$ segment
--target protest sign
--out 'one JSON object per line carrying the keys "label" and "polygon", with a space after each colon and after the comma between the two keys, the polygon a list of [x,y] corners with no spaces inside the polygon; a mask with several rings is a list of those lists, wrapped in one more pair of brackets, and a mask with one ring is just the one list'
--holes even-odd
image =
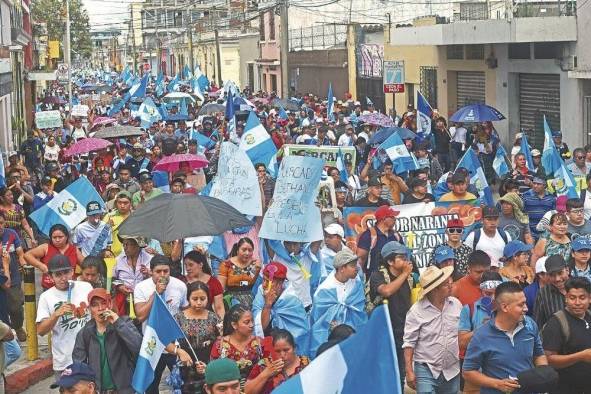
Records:
{"label": "protest sign", "polygon": [[219,199],[227,203],[245,215],[262,216],[262,205],[260,188],[256,172],[254,167],[246,153],[230,142],[223,142],[221,146],[221,151],[218,163],[218,171],[216,176],[213,180],[212,188],[209,195]]}
{"label": "protest sign", "polygon": [[71,115],[77,117],[87,117],[88,115],[89,110],[89,106],[81,104],[73,106]]}
{"label": "protest sign", "polygon": [[[464,236],[481,220],[481,208],[474,205],[475,201],[465,201],[450,203],[418,203],[392,207],[400,212],[396,219],[395,230],[399,232],[410,251],[417,268],[422,272],[427,266],[434,247],[445,242],[445,229],[449,219],[461,219],[465,227]],[[355,252],[359,235],[374,225],[375,219],[374,213],[377,208],[373,207],[345,207],[343,213],[345,224],[345,236],[347,245]]]}
{"label": "protest sign", "polygon": [[50,111],[43,111],[35,113],[35,122],[36,126],[40,129],[53,128],[57,128],[62,127],[63,124],[61,116],[60,111],[56,110]]}
{"label": "protest sign", "polygon": [[319,208],[315,203],[318,193],[319,184],[324,163],[322,159],[310,157],[288,156],[283,159],[280,166],[274,192],[272,204],[265,214],[259,235],[262,238],[285,241],[308,242],[319,240],[323,238],[323,232]]}
{"label": "protest sign", "polygon": [[321,158],[325,160],[325,165],[329,166],[336,167],[337,155],[340,149],[343,155],[345,162],[351,162],[354,169],[356,165],[356,149],[352,147],[323,146],[305,145],[299,145],[287,144],[283,146],[285,156],[308,156]]}

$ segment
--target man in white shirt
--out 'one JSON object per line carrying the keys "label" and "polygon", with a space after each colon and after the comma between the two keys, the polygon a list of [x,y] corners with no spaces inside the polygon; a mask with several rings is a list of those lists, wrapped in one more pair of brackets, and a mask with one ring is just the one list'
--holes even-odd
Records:
{"label": "man in white shirt", "polygon": [[357,138],[357,137],[354,133],[353,125],[349,124],[345,126],[345,133],[340,136],[338,140],[338,146],[343,147],[349,146],[353,146]]}
{"label": "man in white shirt", "polygon": [[37,311],[36,324],[38,334],[43,336],[51,331],[52,335],[51,339],[53,366],[56,377],[60,376],[63,370],[72,363],[72,354],[77,334],[90,319],[90,315],[87,308],[87,296],[93,288],[89,283],[80,281],[73,281],[73,270],[67,257],[63,255],[54,255],[48,263],[48,272],[56,285],[41,294]]}
{"label": "man in white shirt", "polygon": [[483,222],[482,229],[477,229],[469,233],[464,242],[467,245],[475,250],[480,250],[486,252],[491,259],[491,270],[495,271],[504,266],[500,259],[503,257],[503,250],[506,244],[512,240],[509,234],[498,228],[499,220],[499,213],[496,207],[490,207],[486,206],[482,208]]}
{"label": "man in white shirt", "polygon": [[[134,290],[134,304],[136,315],[138,320],[144,323],[145,329],[145,322],[148,318],[155,297],[160,296],[173,316],[188,306],[186,285],[180,280],[170,276],[170,273],[172,261],[168,257],[161,255],[156,255],[150,260],[151,277],[137,284]],[[158,393],[158,389],[164,368],[168,366],[171,372],[176,362],[176,356],[172,354],[163,353],[158,363],[154,372],[154,380],[150,386],[146,391],[147,394],[154,394]]]}
{"label": "man in white shirt", "polygon": [[331,273],[334,269],[333,264],[334,259],[337,253],[344,249],[350,250],[343,244],[344,234],[344,229],[339,223],[332,223],[324,228],[324,242],[320,250],[320,260],[324,266],[327,274]]}

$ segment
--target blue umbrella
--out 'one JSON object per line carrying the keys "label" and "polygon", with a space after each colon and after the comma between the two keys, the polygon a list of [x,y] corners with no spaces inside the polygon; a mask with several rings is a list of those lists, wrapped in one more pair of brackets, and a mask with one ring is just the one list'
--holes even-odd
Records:
{"label": "blue umbrella", "polygon": [[382,143],[392,135],[395,131],[393,127],[388,127],[390,128],[383,128],[378,131],[371,136],[368,142],[369,145],[378,145]]}
{"label": "blue umbrella", "polygon": [[414,132],[406,128],[396,127],[394,128],[402,140],[409,139],[415,139],[417,136]]}
{"label": "blue umbrella", "polygon": [[448,119],[454,122],[470,123],[490,121],[498,121],[506,119],[504,115],[494,108],[485,104],[473,104],[461,108]]}

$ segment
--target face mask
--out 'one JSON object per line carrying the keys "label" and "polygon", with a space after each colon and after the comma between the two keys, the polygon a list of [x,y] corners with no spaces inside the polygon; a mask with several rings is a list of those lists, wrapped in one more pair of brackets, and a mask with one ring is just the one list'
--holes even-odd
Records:
{"label": "face mask", "polygon": [[490,297],[485,296],[480,299],[480,302],[483,308],[487,313],[489,315],[491,315],[492,311],[493,303],[493,299]]}

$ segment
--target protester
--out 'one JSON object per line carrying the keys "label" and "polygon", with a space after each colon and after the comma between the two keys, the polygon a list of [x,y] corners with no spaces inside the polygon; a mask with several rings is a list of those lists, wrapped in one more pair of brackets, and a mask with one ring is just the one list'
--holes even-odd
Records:
{"label": "protester", "polygon": [[124,220],[131,214],[132,205],[131,200],[131,196],[128,191],[123,191],[118,193],[115,199],[115,210],[108,213],[103,220],[110,225],[112,233],[112,240],[111,251],[114,256],[118,256],[122,251],[122,243],[119,241],[118,232],[119,227]]}
{"label": "protester", "polygon": [[97,392],[96,375],[89,365],[78,362],[74,362],[66,367],[63,372],[56,376],[56,382],[49,387],[52,389],[60,388],[60,393],[94,394]]}
{"label": "protester", "polygon": [[[249,308],[252,306],[252,288],[258,276],[261,269],[261,263],[253,256],[254,244],[250,238],[244,237],[239,240],[232,248],[229,259],[223,262],[220,267],[219,280],[224,290],[225,294],[238,303],[242,303]],[[229,305],[234,305],[231,300]]]}
{"label": "protester", "polygon": [[534,318],[540,328],[544,325],[552,315],[563,308],[565,303],[565,284],[569,277],[569,269],[563,257],[559,255],[553,255],[546,258],[545,267],[548,278],[548,284],[540,289],[536,297],[534,313]]}
{"label": "protester", "polygon": [[208,364],[205,370],[205,382],[204,389],[207,394],[240,394],[240,381],[241,375],[238,367],[235,361],[225,358],[221,358],[223,359],[215,360]]}
{"label": "protester", "polygon": [[454,283],[452,289],[452,295],[460,301],[462,305],[472,305],[481,295],[481,289],[480,287],[482,275],[491,269],[491,258],[483,251],[478,250],[471,253],[468,260],[468,266],[466,275]]}
{"label": "protester", "polygon": [[527,304],[528,308],[527,315],[529,316],[533,316],[534,307],[536,298],[539,291],[542,288],[547,284],[549,280],[548,276],[546,272],[545,264],[547,257],[541,257],[535,264],[535,277],[534,281],[523,290],[526,297]]}
{"label": "protester", "polygon": [[474,250],[481,250],[487,252],[491,258],[491,266],[498,270],[502,265],[501,259],[503,256],[503,251],[506,245],[512,240],[510,236],[498,227],[499,223],[499,213],[496,207],[490,207],[486,206],[482,208],[483,225],[481,229],[476,229],[467,235],[464,242]]}
{"label": "protester", "polygon": [[533,246],[524,244],[523,241],[515,240],[508,243],[505,247],[503,253],[504,265],[499,271],[499,272],[505,280],[512,281],[518,283],[523,289],[534,281],[534,271],[529,265],[530,252]]}
{"label": "protester", "polygon": [[446,243],[439,245],[434,248],[429,260],[429,265],[433,265],[435,262],[434,256],[440,248],[447,246],[452,249],[456,263],[454,267],[453,279],[456,280],[465,275],[467,271],[467,264],[469,257],[472,252],[472,248],[462,242],[462,237],[464,230],[464,225],[461,219],[451,219],[447,221],[446,228]]}
{"label": "protester", "polygon": [[591,222],[584,217],[584,202],[580,199],[569,199],[566,203],[566,207],[567,209],[566,214],[568,222],[567,232],[572,240],[580,236],[587,236],[591,235]]}
{"label": "protester", "polygon": [[107,275],[106,270],[106,265],[104,259],[96,256],[86,256],[80,265],[80,274],[77,279],[77,280],[86,282],[91,284],[92,288],[106,288],[106,279]]}
{"label": "protester", "polygon": [[187,285],[188,285],[194,282],[201,282],[206,284],[209,292],[208,297],[209,302],[208,303],[207,308],[215,312],[221,321],[223,321],[225,311],[223,297],[223,288],[218,279],[213,274],[210,266],[205,255],[201,251],[193,250],[186,254],[183,260],[186,274],[185,278]]}
{"label": "protester", "polygon": [[539,176],[535,176],[532,180],[532,184],[531,189],[526,192],[522,195],[524,206],[524,212],[528,214],[529,218],[529,223],[531,232],[534,238],[538,238],[542,233],[536,227],[538,223],[542,218],[546,212],[556,209],[556,197],[546,191],[546,183],[545,179]]}
{"label": "protester", "polygon": [[112,241],[112,235],[111,228],[109,224],[101,221],[104,210],[98,201],[92,201],[87,204],[86,209],[87,220],[76,227],[73,232],[72,237],[72,243],[78,247],[84,256],[95,256],[104,255],[104,252],[109,248]]}
{"label": "protester", "polygon": [[511,239],[515,240],[519,240],[527,244],[533,244],[534,242],[529,226],[529,219],[528,215],[524,213],[524,206],[523,201],[517,193],[509,192],[499,198],[499,200],[501,207],[501,212],[499,222],[499,228],[510,235]]}
{"label": "protester", "polygon": [[467,191],[468,187],[467,188],[468,183],[463,173],[455,171],[451,178],[451,185],[452,183],[451,191],[445,194],[439,198],[439,201],[444,202],[453,202],[471,200],[475,200],[477,197],[473,194]]}
{"label": "protester", "polygon": [[565,260],[570,259],[572,248],[570,239],[567,232],[568,222],[566,215],[561,213],[556,213],[551,216],[549,226],[549,234],[544,237],[540,237],[533,250],[531,261],[537,261],[538,258],[545,256],[560,255]]}

